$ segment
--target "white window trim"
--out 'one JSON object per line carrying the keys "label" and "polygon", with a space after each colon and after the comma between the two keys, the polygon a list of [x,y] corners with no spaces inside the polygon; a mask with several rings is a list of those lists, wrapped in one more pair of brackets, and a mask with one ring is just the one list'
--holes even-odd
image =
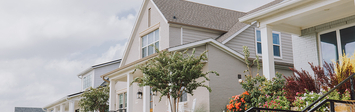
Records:
{"label": "white window trim", "polygon": [[[127,94],[127,91],[121,91],[121,93],[116,93],[118,97],[118,109],[126,109],[127,105],[126,107],[125,101],[126,99],[124,95]],[[120,97],[119,99],[120,96],[118,95],[120,95],[123,94],[123,102],[122,100],[123,104],[123,107],[121,108],[119,107],[120,101]]]}
{"label": "white window trim", "polygon": [[329,33],[335,31],[336,33],[338,53],[338,56],[339,58],[342,57],[342,51],[341,44],[340,40],[341,42],[340,33],[340,29],[344,29],[350,27],[355,26],[355,23],[350,23],[352,24],[348,24],[336,27],[322,31],[317,34],[317,38],[318,50],[318,58],[319,58],[318,60],[320,65],[323,65],[322,48],[321,46],[320,35],[327,33]]}
{"label": "white window trim", "polygon": [[[283,55],[282,50],[282,39],[281,32],[273,31],[272,30],[273,35],[274,33],[279,34],[279,41],[280,45],[276,45],[280,47],[280,56],[274,56],[275,59],[283,59],[282,53]],[[254,34],[255,36],[254,35],[255,43],[255,52],[259,57],[263,57],[261,56],[263,55],[258,53],[257,42],[258,44],[257,37],[257,30],[261,31],[260,30],[259,28],[255,28]],[[275,45],[277,44],[272,44]]]}
{"label": "white window trim", "polygon": [[[150,32],[146,33],[144,34],[146,35],[140,35],[139,44],[140,47],[139,48],[140,53],[139,54],[140,58],[145,58],[143,57],[142,56],[142,49],[144,48],[142,45],[143,40],[142,40],[144,36],[148,35],[153,32],[157,30],[159,30],[159,34],[158,32],[159,37],[158,41],[154,41],[153,43],[159,42],[159,48],[158,48],[160,51],[161,47],[161,43],[160,45],[161,41],[161,32],[160,34],[161,30],[160,29],[162,28],[158,27],[156,28]],[[151,45],[150,43],[149,45],[145,46],[146,48],[147,46],[147,50],[148,52],[148,46]],[[153,51],[154,53],[153,54],[156,52],[154,48]],[[144,57],[150,56],[148,55]],[[154,35],[155,37],[155,34]]]}

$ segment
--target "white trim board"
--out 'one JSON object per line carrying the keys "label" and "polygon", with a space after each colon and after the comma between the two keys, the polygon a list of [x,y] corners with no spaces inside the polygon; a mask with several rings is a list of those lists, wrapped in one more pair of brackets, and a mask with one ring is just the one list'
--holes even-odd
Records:
{"label": "white trim board", "polygon": [[195,47],[209,43],[210,43],[214,46],[229,54],[230,54],[235,57],[242,60],[242,61],[244,60],[244,56],[241,54],[235,51],[219,42],[213,39],[205,39],[207,40],[203,40],[187,44],[175,47],[169,48],[168,47],[168,51],[175,51],[184,50],[188,48]]}
{"label": "white trim board", "polygon": [[147,1],[150,1],[154,6],[160,14],[166,23],[168,23],[168,22],[165,17],[161,12],[160,10],[153,1],[154,0],[144,0],[140,8],[139,12],[136,17],[136,20],[133,27],[132,31],[128,40],[128,44],[127,42],[125,48],[123,55],[122,61],[121,62],[121,66],[122,64],[126,65],[127,63],[126,64],[126,59],[128,56],[128,54],[134,39],[133,39],[136,34],[136,33],[138,29],[138,27],[137,27],[139,22],[141,22],[143,14],[142,15],[143,11],[143,8],[144,10],[149,2]]}
{"label": "white trim board", "polygon": [[222,42],[222,44],[224,44],[228,42],[238,35],[251,26],[256,23],[256,21],[254,22],[250,25],[248,24],[241,29],[239,30],[231,36],[227,38],[227,39]]}

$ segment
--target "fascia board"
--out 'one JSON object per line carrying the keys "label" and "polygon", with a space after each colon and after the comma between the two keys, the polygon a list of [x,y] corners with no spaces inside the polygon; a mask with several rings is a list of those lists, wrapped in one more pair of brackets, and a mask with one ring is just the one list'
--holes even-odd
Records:
{"label": "fascia board", "polygon": [[162,16],[164,21],[167,23],[168,23],[167,19],[166,18],[160,10],[156,5],[153,0],[150,0],[154,6],[158,11],[158,13]]}
{"label": "fascia board", "polygon": [[138,29],[137,28],[138,22],[140,22],[143,10],[147,4],[149,0],[144,0],[141,6],[135,22],[132,30],[133,30],[130,35],[128,44],[126,44],[123,56],[121,64],[126,64],[126,59],[128,55],[129,51],[129,49],[130,49],[134,39],[133,38],[134,34],[136,33]]}
{"label": "fascia board", "polygon": [[247,15],[240,18],[239,17],[239,21],[245,23],[250,24],[258,19],[262,18],[263,17],[268,16],[272,14],[277,11],[277,12],[281,10],[279,9],[286,7],[291,7],[289,6],[294,5],[300,2],[305,2],[309,0],[286,0],[282,2],[273,6],[267,7],[269,8],[263,9],[258,11]]}
{"label": "fascia board", "polygon": [[241,59],[244,59],[244,56],[228,47],[219,42],[215,41],[217,40],[211,39],[208,39],[204,40],[196,42],[183,45],[167,49],[169,50],[167,51],[177,51],[184,50],[188,48],[199,46],[205,44],[210,43],[221,49],[226,52],[236,56]]}
{"label": "fascia board", "polygon": [[160,10],[156,5],[153,0],[148,0],[144,0],[142,4],[138,14],[136,18],[135,25],[134,23],[133,31],[131,33],[131,35],[130,35],[128,44],[126,44],[123,56],[121,64],[126,64],[126,59],[128,55],[129,51],[129,49],[130,49],[134,39],[133,40],[133,36],[135,36],[135,32],[136,33],[138,29],[137,30],[138,26],[137,28],[138,23],[142,20],[142,13],[144,8],[145,10],[146,5],[147,7],[148,1],[150,1],[158,11],[159,13],[167,24],[168,22],[167,20]]}
{"label": "fascia board", "polygon": [[89,69],[86,69],[82,72],[77,75],[77,76],[81,76],[86,75],[84,74],[91,72],[89,71],[95,70],[91,67],[87,68]]}
{"label": "fascia board", "polygon": [[50,108],[59,104],[62,102],[66,101],[67,97],[64,97],[60,99],[42,108],[50,109]]}
{"label": "fascia board", "polygon": [[222,44],[224,44],[228,42],[234,38],[234,37],[238,35],[251,26],[256,23],[256,21],[254,22],[249,25],[249,24],[246,26],[239,30],[231,36],[227,38],[227,39],[222,42]]}

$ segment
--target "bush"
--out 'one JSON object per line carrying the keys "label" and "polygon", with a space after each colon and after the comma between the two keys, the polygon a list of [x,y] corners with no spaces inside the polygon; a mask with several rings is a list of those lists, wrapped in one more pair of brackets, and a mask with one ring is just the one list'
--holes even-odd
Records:
{"label": "bush", "polygon": [[[297,93],[297,97],[295,97],[295,101],[292,104],[296,107],[298,107],[297,110],[300,111],[302,110],[319,98],[328,91],[323,90],[319,93],[316,93],[312,91],[307,91],[309,90],[305,89],[306,92],[302,94],[301,93]],[[347,90],[345,90],[344,94],[340,94],[340,92],[336,91],[331,92],[325,99],[342,100],[350,100],[350,92]],[[321,112],[328,111],[329,111],[329,103],[326,104],[320,107],[317,111],[323,111]]]}
{"label": "bush", "polygon": [[276,73],[276,77],[275,77],[271,80],[267,80],[264,76],[260,76],[258,72],[254,78],[252,75],[251,67],[255,64],[256,64],[259,72],[260,66],[258,56],[252,63],[248,60],[249,54],[248,48],[244,46],[244,50],[243,50],[245,57],[245,61],[248,68],[249,69],[244,71],[250,73],[246,75],[245,76],[245,81],[240,80],[240,83],[245,91],[244,93],[240,95],[232,96],[232,97],[226,107],[229,111],[236,112],[242,112],[246,110],[247,108],[252,107],[263,107],[264,105],[268,105],[267,108],[289,109],[289,105],[290,103],[286,98],[284,89],[283,89],[285,85],[285,79],[283,79],[282,74],[278,73]]}

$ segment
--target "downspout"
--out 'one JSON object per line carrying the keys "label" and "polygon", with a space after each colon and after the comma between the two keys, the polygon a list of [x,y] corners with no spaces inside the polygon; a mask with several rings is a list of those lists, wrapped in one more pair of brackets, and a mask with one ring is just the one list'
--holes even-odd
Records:
{"label": "downspout", "polygon": [[105,82],[110,83],[110,81],[106,80],[104,75],[103,77],[102,75],[102,78]]}
{"label": "downspout", "polygon": [[44,108],[40,108],[45,112],[48,110],[46,109],[45,111]]}

